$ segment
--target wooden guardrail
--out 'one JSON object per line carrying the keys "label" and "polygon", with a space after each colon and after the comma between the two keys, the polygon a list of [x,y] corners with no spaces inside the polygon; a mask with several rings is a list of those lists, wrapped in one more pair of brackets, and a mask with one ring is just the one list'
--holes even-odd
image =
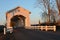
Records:
{"label": "wooden guardrail", "polygon": [[7,28],[4,28],[4,36],[6,33],[7,32],[9,31],[11,34],[13,32],[13,28],[11,27]]}
{"label": "wooden guardrail", "polygon": [[35,29],[46,30],[46,31],[51,30],[56,31],[56,26],[31,26],[30,29]]}

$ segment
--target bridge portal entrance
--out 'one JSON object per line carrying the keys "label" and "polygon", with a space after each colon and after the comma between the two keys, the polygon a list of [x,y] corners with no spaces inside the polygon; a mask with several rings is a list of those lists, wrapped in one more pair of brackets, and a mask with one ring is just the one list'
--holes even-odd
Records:
{"label": "bridge portal entrance", "polygon": [[17,16],[13,16],[11,19],[10,25],[13,27],[24,27],[25,25],[25,17],[21,15],[15,15]]}
{"label": "bridge portal entrance", "polygon": [[11,10],[6,13],[6,26],[7,28],[14,27],[20,27],[29,28],[30,26],[30,19],[29,14],[30,14],[32,13],[27,10],[21,7],[17,7]]}

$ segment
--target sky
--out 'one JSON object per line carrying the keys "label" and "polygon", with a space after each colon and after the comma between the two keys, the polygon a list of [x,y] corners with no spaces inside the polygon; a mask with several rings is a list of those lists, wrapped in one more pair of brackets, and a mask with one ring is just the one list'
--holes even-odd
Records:
{"label": "sky", "polygon": [[[19,6],[20,6],[30,11],[31,12],[30,16],[30,20],[31,24],[36,24],[40,21],[39,20],[42,22],[44,21],[42,20],[41,19],[41,15],[43,11],[42,12],[43,8],[41,9],[37,7],[35,7],[36,5],[36,0],[0,0],[0,25],[4,24],[3,25],[6,23],[6,12],[13,9],[14,8],[18,7]],[[41,5],[40,7],[42,7]]]}
{"label": "sky", "polygon": [[13,8],[17,8],[15,7],[20,6],[30,11],[31,12],[30,16],[30,20],[31,24],[32,24],[36,23],[34,24],[38,23],[38,22],[40,18],[40,14],[39,16],[40,9],[39,8],[35,8],[35,4],[36,0],[0,0],[0,25],[3,24],[3,26],[6,22],[6,12],[13,9]]}

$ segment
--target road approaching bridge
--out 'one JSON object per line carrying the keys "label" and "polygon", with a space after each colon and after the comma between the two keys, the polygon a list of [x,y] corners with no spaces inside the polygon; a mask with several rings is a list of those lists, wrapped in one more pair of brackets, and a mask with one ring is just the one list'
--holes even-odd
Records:
{"label": "road approaching bridge", "polygon": [[29,29],[31,30],[27,29],[22,29],[18,28],[14,30],[14,36],[16,40],[60,40],[60,32],[59,31],[55,32],[51,31],[43,31],[37,30],[33,30]]}
{"label": "road approaching bridge", "polygon": [[7,33],[6,35],[0,34],[0,40],[60,40],[60,31],[55,31],[57,32],[51,31],[43,31],[31,29],[18,28],[15,28],[13,31],[13,33]]}

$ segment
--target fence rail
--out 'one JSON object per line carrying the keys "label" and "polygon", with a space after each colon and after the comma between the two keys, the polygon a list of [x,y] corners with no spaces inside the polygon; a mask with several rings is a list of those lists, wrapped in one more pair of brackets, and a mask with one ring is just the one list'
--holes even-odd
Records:
{"label": "fence rail", "polygon": [[31,26],[30,29],[34,29],[45,30],[47,31],[50,30],[56,31],[56,26]]}

